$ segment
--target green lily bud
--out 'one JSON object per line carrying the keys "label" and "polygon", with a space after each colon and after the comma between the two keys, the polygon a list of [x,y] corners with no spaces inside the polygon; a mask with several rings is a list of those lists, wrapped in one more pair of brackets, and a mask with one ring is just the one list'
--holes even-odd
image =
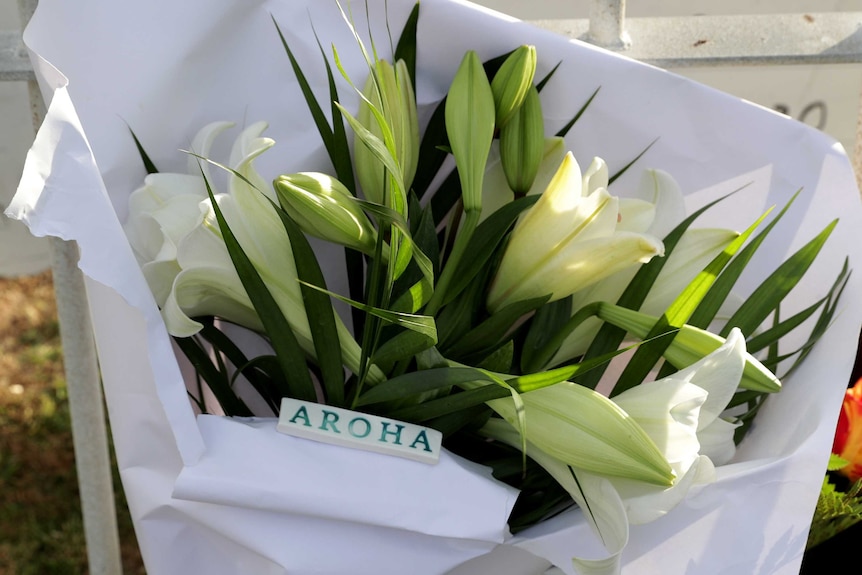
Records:
{"label": "green lily bud", "polygon": [[511,119],[500,131],[500,148],[501,162],[509,187],[517,194],[525,194],[531,189],[543,158],[545,145],[544,136],[544,125],[540,100],[537,89],[531,85],[522,104]]}
{"label": "green lily bud", "polygon": [[[380,110],[394,137],[396,149],[395,155],[403,173],[405,194],[411,185],[418,165],[419,129],[416,102],[409,73],[403,60],[399,60],[394,67],[387,61],[379,60],[376,65],[375,74],[379,90],[375,89],[374,78],[370,74],[362,92],[374,106]],[[365,145],[357,138],[354,153],[357,176],[366,198],[370,201],[380,204],[387,205],[389,178],[383,165]],[[382,131],[368,103],[362,100],[357,117],[358,121],[375,135],[382,138]]]}
{"label": "green lily bud", "polygon": [[[597,474],[636,480],[656,485],[672,485],[674,478],[672,468],[660,450],[639,424],[611,400],[588,388],[569,382],[561,383],[522,394],[526,421],[526,440],[547,454],[569,465]],[[518,412],[510,398],[488,401],[488,405],[513,427],[518,429]]]}
{"label": "green lily bud", "polygon": [[494,131],[494,97],[488,80],[481,63],[475,52],[469,50],[465,55],[451,85],[445,107],[445,122],[451,149],[455,159],[462,188],[462,195],[465,211],[480,213],[483,177]]}
{"label": "green lily bud", "polygon": [[[695,363],[725,344],[725,339],[710,332],[686,324],[681,327],[664,354],[665,359],[678,369],[683,369]],[[627,331],[639,339],[644,339],[659,319],[653,316],[611,304],[601,303],[597,314],[599,318]],[[743,373],[739,386],[743,388],[755,391],[773,393],[781,389],[780,380],[768,369],[750,354],[746,352]]]}
{"label": "green lily bud", "polygon": [[347,188],[335,178],[321,173],[297,173],[279,176],[273,183],[281,206],[307,234],[370,254],[374,253],[376,241],[376,232],[369,219],[356,202]]}
{"label": "green lily bud", "polygon": [[535,74],[537,58],[535,46],[522,45],[508,56],[494,77],[491,86],[494,96],[496,115],[496,127],[501,130],[510,120],[523,102],[532,84]]}

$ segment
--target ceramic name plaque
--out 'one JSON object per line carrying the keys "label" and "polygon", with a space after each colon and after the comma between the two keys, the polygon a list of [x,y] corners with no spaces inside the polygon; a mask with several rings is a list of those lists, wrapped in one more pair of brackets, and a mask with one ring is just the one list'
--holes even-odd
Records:
{"label": "ceramic name plaque", "polygon": [[443,435],[436,430],[409,423],[325,405],[283,397],[277,430],[286,434],[321,442],[391,455],[434,465],[439,459]]}

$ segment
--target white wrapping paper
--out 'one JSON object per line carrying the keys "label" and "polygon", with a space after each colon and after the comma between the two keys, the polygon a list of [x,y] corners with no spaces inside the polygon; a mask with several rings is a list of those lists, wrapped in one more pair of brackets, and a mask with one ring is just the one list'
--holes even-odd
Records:
{"label": "white wrapping paper", "polygon": [[[364,78],[364,65],[333,1],[204,0],[131,2],[42,0],[25,36],[50,111],[31,151],[9,214],[28,223],[32,233],[78,240],[88,288],[108,406],[120,469],[148,573],[320,573],[335,574],[542,573],[553,564],[572,574],[572,555],[601,555],[578,511],[569,512],[511,539],[504,524],[516,494],[473,464],[445,453],[438,467],[277,435],[274,420],[234,420],[193,414],[168,335],[122,231],[127,198],[145,175],[127,128],[132,127],[162,171],[181,171],[187,159],[179,152],[202,125],[215,120],[268,121],[276,147],[259,159],[258,168],[268,178],[282,172],[327,168],[325,156],[272,23],[275,17],[322,99],[326,97],[325,78],[310,21],[325,45],[336,44],[353,79]],[[599,95],[572,131],[567,142],[583,164],[596,154],[618,169],[657,138],[638,166],[666,169],[680,182],[690,209],[746,184],[746,188],[705,215],[697,225],[744,228],[768,206],[783,203],[800,187],[804,192],[742,280],[746,290],[834,218],[842,219],[806,281],[794,292],[786,316],[824,295],[848,254],[853,268],[862,268],[859,234],[862,216],[850,164],[837,143],[801,124],[673,75],[551,34],[455,0],[423,0],[419,25],[418,98],[428,111],[444,94],[465,50],[474,48],[484,60],[528,42],[538,47],[540,75],[563,62],[542,96],[548,128],[556,132],[600,85]],[[720,481],[697,491],[666,518],[633,529],[623,557],[625,574],[797,573],[859,332],[862,302],[858,272],[852,276],[833,326],[779,395],[770,399],[731,464],[718,469]],[[378,50],[389,53],[382,0],[368,2]],[[388,0],[389,17],[396,35],[414,2]],[[639,170],[631,170],[611,190],[621,196],[638,184]],[[364,3],[353,5],[358,30],[366,30]],[[355,99],[342,82],[342,102],[355,109]]]}

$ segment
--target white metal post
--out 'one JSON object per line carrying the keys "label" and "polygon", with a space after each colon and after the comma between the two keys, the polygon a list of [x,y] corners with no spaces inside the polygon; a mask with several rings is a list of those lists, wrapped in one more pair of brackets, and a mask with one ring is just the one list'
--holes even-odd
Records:
{"label": "white metal post", "polygon": [[[51,237],[52,267],[63,353],[74,449],[88,558],[89,572],[93,575],[120,575],[122,570],[106,422],[92,326],[83,275],[77,264],[79,256],[77,243]],[[38,131],[46,112],[36,81],[30,77],[28,84],[34,126]],[[22,25],[26,25],[35,10],[37,0],[18,0]]]}

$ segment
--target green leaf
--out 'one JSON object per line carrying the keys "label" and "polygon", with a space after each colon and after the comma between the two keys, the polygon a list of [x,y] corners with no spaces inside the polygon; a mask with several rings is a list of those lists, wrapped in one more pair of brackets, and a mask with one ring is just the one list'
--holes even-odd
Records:
{"label": "green leaf", "polygon": [[333,134],[327,119],[320,106],[301,68],[289,46],[275,18],[273,17],[273,22],[277,30],[283,46],[287,54],[298,83],[302,92],[307,105],[323,142],[331,158],[333,157],[336,152]]}
{"label": "green leaf", "polygon": [[[639,309],[680,238],[696,219],[709,208],[730,195],[730,193],[702,207],[689,216],[673,229],[663,240],[665,251],[665,257],[651,259],[649,263],[642,265],[617,302],[619,306],[635,310]],[[618,348],[626,335],[625,331],[605,322],[591,343],[583,359],[588,359],[602,355]],[[590,388],[595,388],[604,372],[604,368],[599,368],[586,375],[579,383]],[[554,349],[551,356],[557,351]]]}
{"label": "green leaf", "polygon": [[[539,370],[538,365],[544,365],[550,358],[539,357],[539,351],[550,344],[555,334],[560,333],[567,322],[572,316],[572,298],[568,297],[548,303],[538,309],[530,322],[521,351],[521,369],[525,374]],[[553,348],[552,353],[557,350]]]}
{"label": "green leaf", "polygon": [[209,353],[198,343],[194,337],[186,338],[175,337],[174,340],[180,349],[194,367],[197,374],[204,379],[227,416],[252,416],[251,411],[246,405],[235,393],[231,387],[229,376],[215,366]]}
{"label": "green leaf", "polygon": [[399,59],[404,60],[413,83],[413,89],[415,94],[416,88],[415,84],[416,72],[417,38],[418,21],[420,9],[420,3],[416,2],[405,24],[396,47],[394,55],[395,60]]}
{"label": "green leaf", "polygon": [[372,357],[372,362],[380,366],[385,371],[389,371],[391,365],[403,360],[408,359],[421,352],[433,347],[436,343],[436,339],[422,332],[414,331],[403,331],[382,344],[378,348],[374,353]]}
{"label": "green leaf", "polygon": [[713,320],[738,279],[754,255],[765,239],[787,212],[798,196],[798,191],[778,213],[733,259],[722,272],[689,319],[688,324],[706,329]]}
{"label": "green leaf", "polygon": [[525,393],[565,381],[573,381],[573,379],[610,362],[613,358],[642,344],[638,343],[579,363],[537,373],[522,375],[508,381],[511,385],[521,393]]}
{"label": "green leaf", "polygon": [[[403,192],[403,174],[401,168],[394,156],[387,141],[393,138],[385,121],[377,108],[368,103],[372,111],[381,123],[381,129],[384,133],[383,141],[367,129],[348,111],[341,104],[336,104],[344,117],[355,133],[387,170],[391,177],[395,180],[397,192],[392,195],[398,198]],[[393,208],[401,213],[396,204]]]}
{"label": "green leaf", "polygon": [[647,338],[657,338],[648,344],[641,346],[624,369],[618,380],[613,393],[615,395],[640,384],[658,362],[673,340],[674,336],[671,332],[685,325],[690,317],[706,295],[720,273],[772,210],[766,210],[752,225],[729,244],[724,251],[715,257],[675,299],[649,332]]}
{"label": "green leaf", "polygon": [[576,113],[574,117],[554,135],[558,137],[565,137],[573,126],[580,118],[590,105],[602,87],[598,87]]}
{"label": "green leaf", "polygon": [[446,295],[442,301],[442,305],[448,304],[458,296],[476,276],[495,252],[521,213],[537,202],[541,195],[532,195],[517,199],[505,205],[493,213],[476,227],[476,231],[471,238],[465,252],[465,256],[459,264]]}
{"label": "green leaf", "polygon": [[753,354],[777,342],[786,335],[806,321],[810,317],[828,300],[824,297],[810,306],[787,319],[776,324],[770,328],[760,333],[746,341],[746,348],[748,352]]}
{"label": "green leaf", "polygon": [[633,166],[659,139],[655,139],[642,150],[635,158],[630,161],[618,171],[613,175],[609,179],[608,184],[609,186],[613,183]]}
{"label": "green leaf", "polygon": [[510,390],[496,385],[490,384],[479,388],[462,391],[437,399],[395,410],[387,415],[397,419],[418,422],[422,422],[454,413],[483,404],[488,401],[503,398],[510,395]]}
{"label": "green leaf", "polygon": [[300,282],[307,286],[325,293],[350,305],[358,308],[370,314],[391,324],[411,330],[424,335],[432,339],[436,342],[437,338],[436,326],[433,317],[425,315],[403,313],[375,307],[365,303],[353,300],[330,291],[305,282]]}
{"label": "green leaf", "polygon": [[369,389],[360,396],[357,406],[363,406],[395,401],[442,389],[446,389],[468,382],[486,379],[483,371],[470,367],[442,367],[406,373],[387,380]]}
{"label": "green leaf", "polygon": [[255,361],[250,361],[242,351],[222,331],[215,327],[214,323],[210,320],[201,322],[204,326],[199,333],[213,348],[216,353],[221,354],[234,365],[237,371],[233,378],[242,373],[261,397],[276,414],[279,410],[281,397],[277,391],[280,385],[282,389],[286,382],[280,381],[285,377],[278,368],[276,361],[275,369],[269,370],[264,368],[258,369],[261,364],[266,364],[265,360]]}
{"label": "green leaf", "polygon": [[330,64],[322,45],[315,31],[315,37],[325,65],[330,95],[332,126],[332,145],[327,150],[339,181],[347,187],[353,195],[356,195],[356,185],[349,144],[345,128],[337,106],[339,99],[334,77]]}
{"label": "green leaf", "polygon": [[448,149],[449,143],[445,125],[445,113],[446,99],[444,98],[436,107],[425,129],[420,145],[418,165],[413,182],[413,189],[418,197],[422,198],[447,157],[447,152],[441,150],[441,146]]}
{"label": "green leaf", "polygon": [[765,280],[759,286],[728,321],[727,325],[721,332],[721,336],[726,336],[730,329],[736,325],[745,335],[751,335],[796,285],[812,264],[837,223],[836,219],[814,238],[784,262]]}
{"label": "green leaf", "polygon": [[[344,389],[344,370],[341,352],[341,348],[334,310],[328,297],[319,290],[326,288],[325,280],[315,255],[307,239],[299,227],[283,209],[276,208],[290,241],[298,277],[302,284],[302,296],[324,389],[327,403],[338,406],[345,406]],[[317,289],[308,288],[313,284]]]}
{"label": "green leaf", "polygon": [[849,260],[845,259],[841,272],[840,272],[827,295],[827,300],[821,313],[807,340],[800,349],[797,358],[789,369],[784,374],[785,378],[796,369],[807,356],[810,352],[815,344],[826,331],[831,324],[839,301],[850,275],[849,264]]}
{"label": "green leaf", "polygon": [[478,354],[484,356],[492,352],[512,337],[515,324],[525,315],[533,311],[542,305],[549,299],[550,295],[516,302],[506,306],[471,330],[449,348],[441,350],[446,356],[457,360]]}
{"label": "green leaf", "polygon": [[137,150],[147,173],[148,174],[158,173],[159,171],[147,153],[133,130],[129,127],[130,132],[134,141]]}

